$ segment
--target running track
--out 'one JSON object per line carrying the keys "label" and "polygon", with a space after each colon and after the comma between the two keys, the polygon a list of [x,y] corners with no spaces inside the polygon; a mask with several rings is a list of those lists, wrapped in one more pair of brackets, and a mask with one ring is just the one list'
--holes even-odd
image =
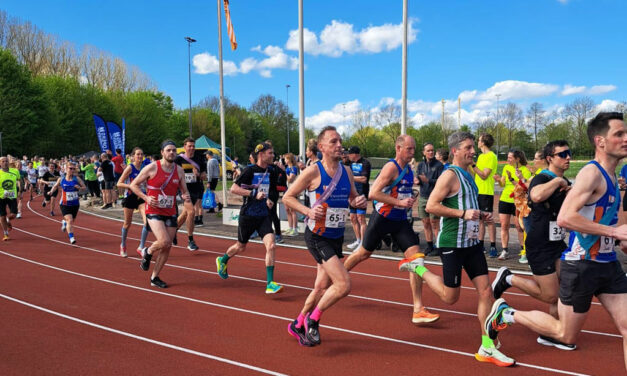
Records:
{"label": "running track", "polygon": [[[598,303],[593,305],[575,352],[567,352],[538,345],[532,332],[520,326],[511,327],[501,334],[502,351],[517,360],[518,365],[507,370],[475,360],[473,355],[480,343],[479,324],[476,317],[476,295],[472,289],[464,288],[459,302],[451,307],[441,303],[428,288],[424,287],[424,300],[429,308],[441,314],[441,320],[428,328],[411,325],[411,297],[405,275],[396,271],[396,261],[371,259],[361,264],[351,274],[353,287],[350,295],[324,314],[321,327],[322,346],[303,348],[286,331],[287,325],[298,313],[315,279],[314,263],[307,251],[293,247],[278,247],[275,279],[286,286],[284,292],[276,295],[265,295],[264,251],[261,244],[251,243],[246,253],[229,261],[229,280],[221,280],[215,272],[215,257],[222,254],[233,240],[195,235],[200,251],[192,253],[181,247],[175,247],[161,276],[171,287],[162,291],[149,285],[149,273],[141,270],[135,249],[138,243],[140,228],[134,225],[129,233],[129,259],[118,256],[120,222],[81,212],[77,218],[76,245],[72,247],[60,229],[60,216],[49,217],[37,198],[30,206],[24,206],[23,219],[15,220],[10,242],[0,243],[0,345],[0,375],[72,374],[204,374],[239,375],[255,373],[303,375],[366,375],[389,374],[396,375],[489,374],[624,374],[622,340],[608,314]],[[531,298],[513,291],[504,295],[513,306],[523,309],[546,307]],[[431,266],[430,270],[441,273],[439,266]],[[465,276],[464,287],[472,286]]]}

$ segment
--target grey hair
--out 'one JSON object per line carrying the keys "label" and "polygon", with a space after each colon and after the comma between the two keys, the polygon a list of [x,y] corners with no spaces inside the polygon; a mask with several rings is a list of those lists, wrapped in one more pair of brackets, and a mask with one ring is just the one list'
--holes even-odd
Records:
{"label": "grey hair", "polygon": [[474,143],[475,139],[475,136],[471,133],[469,132],[459,131],[452,134],[448,137],[448,145],[449,149],[456,148],[458,148],[461,143],[462,142],[468,139],[472,140]]}

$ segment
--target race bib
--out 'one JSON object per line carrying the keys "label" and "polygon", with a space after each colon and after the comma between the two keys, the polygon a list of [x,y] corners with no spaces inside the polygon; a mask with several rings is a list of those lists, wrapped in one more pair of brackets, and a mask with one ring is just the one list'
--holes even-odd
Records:
{"label": "race bib", "polygon": [[260,184],[258,188],[258,192],[261,192],[266,194],[266,196],[268,195],[269,191],[269,184]]}
{"label": "race bib", "polygon": [[4,198],[11,199],[17,198],[14,191],[5,191],[4,194]]}
{"label": "race bib", "polygon": [[73,201],[78,200],[79,196],[79,195],[77,191],[73,191],[71,192],[66,192],[66,197],[67,201]]}
{"label": "race bib", "polygon": [[189,184],[190,183],[196,183],[197,179],[196,175],[193,173],[185,173],[185,182]]}
{"label": "race bib", "polygon": [[175,198],[174,196],[170,196],[158,194],[158,207],[164,209],[168,209],[173,207]]}
{"label": "race bib", "polygon": [[467,221],[467,228],[466,237],[469,239],[478,239],[479,229],[479,221],[475,220],[471,220],[473,221]]}
{"label": "race bib", "polygon": [[47,184],[49,187],[53,187],[56,182],[56,180],[54,181],[48,181]]}
{"label": "race bib", "polygon": [[600,242],[599,253],[610,253],[614,251],[614,238],[610,237],[602,236],[600,236],[599,240]]}
{"label": "race bib", "polygon": [[[402,200],[413,197],[412,196],[412,192],[409,192],[405,193],[398,193],[397,198],[398,200]],[[399,206],[395,206],[396,209],[407,209]]]}
{"label": "race bib", "polygon": [[348,208],[327,208],[326,213],[325,227],[330,228],[344,228],[345,226],[346,218],[349,212]]}
{"label": "race bib", "polygon": [[549,224],[549,240],[552,241],[560,241],[564,239],[565,237],[565,230],[559,226],[558,226],[556,221],[550,221]]}

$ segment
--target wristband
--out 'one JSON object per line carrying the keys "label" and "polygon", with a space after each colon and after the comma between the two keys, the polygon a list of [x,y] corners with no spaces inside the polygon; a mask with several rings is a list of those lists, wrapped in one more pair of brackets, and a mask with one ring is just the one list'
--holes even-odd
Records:
{"label": "wristband", "polygon": [[464,209],[461,217],[459,218],[463,219],[465,217],[466,209]]}
{"label": "wristband", "polygon": [[250,198],[254,198],[252,199],[256,198],[257,193],[257,189],[252,189],[250,195],[249,194]]}

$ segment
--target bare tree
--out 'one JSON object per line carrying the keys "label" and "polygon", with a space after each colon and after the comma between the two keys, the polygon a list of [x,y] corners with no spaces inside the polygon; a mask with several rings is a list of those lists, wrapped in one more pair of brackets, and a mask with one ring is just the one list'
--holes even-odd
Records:
{"label": "bare tree", "polygon": [[575,143],[576,147],[581,150],[584,150],[589,148],[588,140],[586,130],[587,130],[586,121],[593,116],[593,112],[596,106],[594,101],[588,97],[580,97],[565,106],[563,113],[565,117],[572,121],[574,134],[576,138]]}
{"label": "bare tree", "polygon": [[501,110],[502,121],[506,129],[508,137],[508,147],[512,148],[512,139],[514,134],[520,127],[522,123],[523,117],[523,113],[519,106],[514,103],[510,102],[505,105],[504,110]]}
{"label": "bare tree", "polygon": [[400,135],[400,127],[391,126],[394,124],[400,124],[401,112],[401,107],[394,104],[390,104],[383,107],[377,112],[374,113],[374,122],[385,134],[391,138],[392,142],[395,142],[396,138]]}
{"label": "bare tree", "polygon": [[527,112],[527,118],[528,124],[532,126],[534,131],[534,140],[535,150],[538,150],[538,144],[537,137],[538,127],[543,125],[544,123],[545,112],[544,108],[542,104],[537,102],[533,102],[530,106]]}
{"label": "bare tree", "polygon": [[367,134],[366,129],[371,126],[371,118],[369,110],[359,110],[353,113],[352,120],[353,138],[357,140],[358,145],[361,149],[362,154],[367,154]]}

